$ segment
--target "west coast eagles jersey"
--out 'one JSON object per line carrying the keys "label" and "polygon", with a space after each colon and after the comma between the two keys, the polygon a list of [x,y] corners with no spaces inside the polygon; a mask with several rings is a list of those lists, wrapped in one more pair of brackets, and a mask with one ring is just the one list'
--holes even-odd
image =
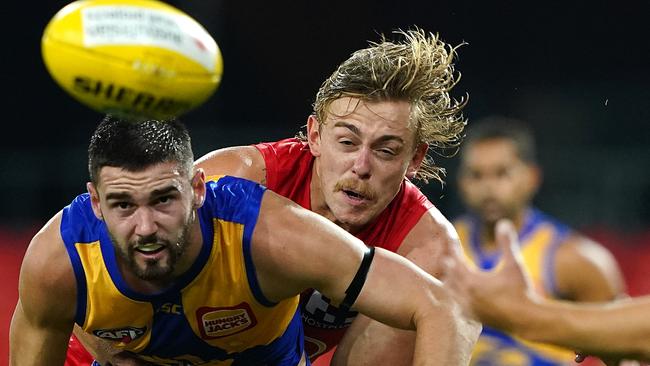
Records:
{"label": "west coast eagles jersey", "polygon": [[[559,297],[555,286],[554,269],[554,260],[556,251],[565,241],[569,232],[568,228],[535,209],[530,209],[527,214],[525,221],[519,236],[524,264],[530,275],[536,291],[541,295],[552,298]],[[546,366],[569,365],[575,355],[573,351],[551,346],[529,342],[514,338],[498,330],[485,326],[474,349],[471,366]],[[487,253],[480,248],[480,230],[477,218],[470,216],[465,216],[453,223],[459,235],[465,254],[479,267],[483,269],[491,269],[499,262],[499,255],[495,253]]]}
{"label": "west coast eagles jersey", "polygon": [[258,217],[261,201],[265,188],[250,181],[227,176],[207,183],[206,203],[198,212],[204,244],[193,266],[165,291],[154,295],[138,293],[126,284],[117,266],[116,256],[105,224],[93,215],[88,194],[79,195],[63,212],[61,232],[75,271],[78,291],[76,322],[87,332],[103,339],[112,341],[115,346],[138,354],[147,361],[161,365],[297,365],[303,353],[303,338],[301,321],[298,309],[298,296],[276,303],[269,301],[260,291],[251,257],[251,237]]}

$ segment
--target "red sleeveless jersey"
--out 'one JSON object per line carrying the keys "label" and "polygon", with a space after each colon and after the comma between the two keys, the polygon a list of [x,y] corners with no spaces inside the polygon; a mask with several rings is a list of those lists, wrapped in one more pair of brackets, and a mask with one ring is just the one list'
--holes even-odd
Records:
{"label": "red sleeveless jersey", "polygon": [[[274,142],[254,145],[263,155],[266,166],[267,188],[298,203],[304,208],[311,209],[310,194],[310,186],[314,159],[307,144],[297,139],[287,139]],[[396,252],[406,236],[427,210],[434,206],[420,190],[406,179],[402,182],[399,192],[386,209],[366,229],[354,235],[366,244]],[[302,294],[301,299],[302,318],[305,330],[306,350],[312,360],[337,345],[357,313],[351,310],[343,322],[334,322],[338,309],[330,304],[329,299],[313,289]]]}

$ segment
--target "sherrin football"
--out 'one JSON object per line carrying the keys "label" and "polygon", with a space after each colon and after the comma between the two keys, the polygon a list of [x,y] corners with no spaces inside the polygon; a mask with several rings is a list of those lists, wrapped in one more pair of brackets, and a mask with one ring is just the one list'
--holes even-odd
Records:
{"label": "sherrin football", "polygon": [[221,53],[215,41],[201,25],[185,13],[167,4],[153,0],[79,0],[71,3],[59,11],[46,26],[42,39],[42,55],[47,69],[55,81],[65,90],[80,102],[100,112],[132,117],[155,118],[169,118],[178,116],[202,104],[213,94],[220,82],[223,67]]}

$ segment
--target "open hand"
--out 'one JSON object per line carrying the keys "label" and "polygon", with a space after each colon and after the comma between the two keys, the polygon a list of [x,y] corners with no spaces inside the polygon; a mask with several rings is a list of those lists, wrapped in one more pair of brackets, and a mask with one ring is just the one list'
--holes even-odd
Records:
{"label": "open hand", "polygon": [[445,285],[469,314],[474,316],[486,324],[506,330],[510,329],[510,323],[517,317],[512,311],[514,306],[522,304],[529,296],[533,296],[529,279],[526,271],[523,267],[517,234],[513,224],[508,220],[500,220],[496,225],[496,240],[502,252],[501,260],[493,271],[481,271],[468,261],[466,257],[458,250],[454,250],[445,260],[445,272],[442,279]]}

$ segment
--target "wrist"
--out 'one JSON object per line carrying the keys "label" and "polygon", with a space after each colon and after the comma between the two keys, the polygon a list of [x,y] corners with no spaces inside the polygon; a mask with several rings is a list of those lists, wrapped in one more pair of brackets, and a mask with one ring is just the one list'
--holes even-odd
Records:
{"label": "wrist", "polygon": [[553,338],[553,326],[555,317],[554,313],[544,306],[544,300],[539,295],[529,292],[513,306],[517,309],[512,312],[511,327],[510,332],[515,335],[532,341],[543,342]]}

